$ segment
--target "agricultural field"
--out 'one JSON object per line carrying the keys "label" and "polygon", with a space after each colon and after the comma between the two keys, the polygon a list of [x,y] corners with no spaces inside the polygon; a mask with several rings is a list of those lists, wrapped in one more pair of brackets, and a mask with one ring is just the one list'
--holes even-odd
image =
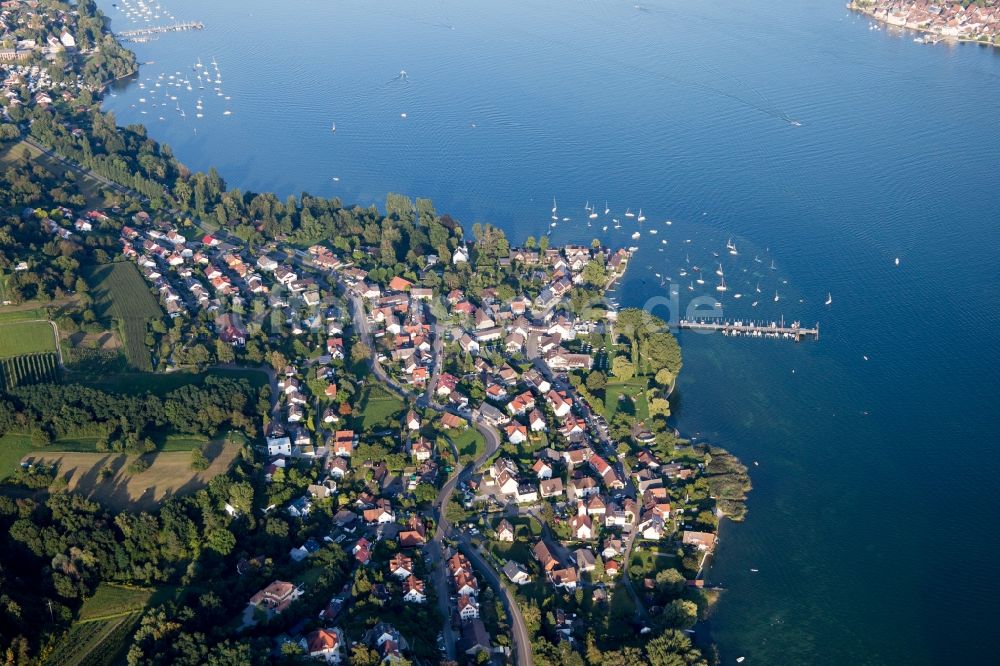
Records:
{"label": "agricultural field", "polygon": [[0,358],[7,358],[31,354],[54,351],[56,342],[52,325],[47,321],[17,321],[19,322],[0,323]]}
{"label": "agricultural field", "polygon": [[58,476],[67,480],[67,488],[116,511],[133,510],[151,510],[166,498],[177,494],[191,492],[205,486],[212,478],[226,472],[240,451],[240,445],[212,442],[206,447],[206,455],[212,462],[207,470],[196,472],[190,468],[191,457],[190,449],[165,451],[147,454],[152,463],[148,470],[138,474],[129,473],[130,457],[120,453],[110,453],[67,451],[53,451],[48,447],[44,449],[32,449],[23,461],[34,463],[58,464]]}
{"label": "agricultural field", "polygon": [[132,263],[114,263],[97,267],[89,277],[97,317],[104,321],[112,319],[118,322],[119,330],[124,342],[126,358],[135,369],[148,372],[152,370],[150,355],[145,342],[148,323],[152,319],[162,317],[163,313],[138,269]]}
{"label": "agricultural field", "polygon": [[67,664],[79,666],[102,666],[121,663],[142,613],[147,606],[174,596],[176,588],[168,587],[157,590],[101,583],[93,595],[84,601],[78,619],[55,646],[46,664]]}
{"label": "agricultural field", "polygon": [[54,382],[59,380],[60,376],[56,352],[51,352],[29,354],[0,360],[0,389],[9,390],[19,385],[46,382]]}
{"label": "agricultural field", "polygon": [[141,617],[141,610],[104,619],[74,623],[54,648],[45,663],[54,666],[109,666],[123,662],[123,657]]}

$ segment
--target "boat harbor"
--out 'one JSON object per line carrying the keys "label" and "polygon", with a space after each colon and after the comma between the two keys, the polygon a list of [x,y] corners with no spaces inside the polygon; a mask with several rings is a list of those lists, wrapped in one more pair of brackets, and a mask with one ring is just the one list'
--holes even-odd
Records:
{"label": "boat harbor", "polygon": [[799,342],[804,337],[812,337],[819,340],[819,323],[811,328],[803,326],[797,321],[786,326],[784,321],[775,322],[736,321],[730,322],[687,320],[680,320],[677,327],[682,330],[687,330],[713,332],[721,332],[724,336],[787,339]]}
{"label": "boat harbor", "polygon": [[204,29],[204,24],[196,21],[192,21],[160,26],[153,26],[123,31],[115,35],[122,40],[133,40],[150,37],[156,35],[165,33]]}

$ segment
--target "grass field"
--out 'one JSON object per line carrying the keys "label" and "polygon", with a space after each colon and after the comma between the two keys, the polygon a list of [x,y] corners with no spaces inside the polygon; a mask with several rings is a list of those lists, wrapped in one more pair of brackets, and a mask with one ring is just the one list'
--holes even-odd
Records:
{"label": "grass field", "polygon": [[[128,473],[129,457],[119,453],[78,452],[31,448],[24,458],[33,463],[58,464],[59,476],[67,480],[68,489],[79,493],[113,510],[150,510],[169,496],[191,492],[205,486],[211,479],[227,470],[241,449],[235,445],[224,446],[220,441],[207,446],[206,454],[212,462],[207,470],[197,473],[190,468],[191,456],[188,450],[166,451],[149,454],[152,460],[151,468],[139,474]],[[106,468],[112,471],[107,478],[102,478],[101,471]],[[5,453],[4,460],[11,456]]]}
{"label": "grass field", "polygon": [[[605,390],[605,398],[603,414],[609,422],[619,409],[633,411],[639,420],[648,419],[648,404],[644,393],[649,380],[645,376],[624,382],[609,382]],[[620,394],[636,398],[634,404],[630,399],[618,400]]]}
{"label": "grass field", "polygon": [[147,325],[151,319],[162,317],[163,313],[138,269],[132,263],[115,263],[96,267],[88,278],[95,307],[95,313],[99,319],[106,320],[113,319],[119,322],[119,329],[125,345],[126,356],[133,367],[147,372],[152,370],[149,352],[145,343]]}
{"label": "grass field", "polygon": [[361,428],[365,430],[373,428],[398,426],[399,415],[404,410],[405,406],[401,400],[381,387],[374,387],[370,386],[363,391],[360,402],[361,416]]}
{"label": "grass field", "polygon": [[31,320],[48,319],[48,313],[46,309],[41,307],[36,307],[28,309],[21,309],[21,306],[8,306],[16,309],[0,309],[0,323],[14,322]]}
{"label": "grass field", "polygon": [[473,461],[485,451],[485,440],[482,434],[477,430],[471,427],[452,437],[452,440],[459,454],[459,459],[461,463],[468,463]]}
{"label": "grass field", "polygon": [[105,583],[101,583],[92,597],[86,599],[80,611],[79,621],[90,621],[124,614],[135,611],[141,610],[146,606],[153,594],[154,590],[145,588],[127,587]]}
{"label": "grass field", "polygon": [[21,321],[19,322],[0,323],[0,358],[7,358],[29,354],[55,351],[56,342],[51,324],[46,321]]}

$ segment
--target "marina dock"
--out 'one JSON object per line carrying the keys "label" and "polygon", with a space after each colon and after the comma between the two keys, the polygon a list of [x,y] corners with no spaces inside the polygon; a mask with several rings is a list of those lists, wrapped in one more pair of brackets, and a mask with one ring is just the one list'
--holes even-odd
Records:
{"label": "marina dock", "polygon": [[742,336],[764,338],[790,339],[799,342],[804,337],[812,337],[819,340],[819,323],[811,328],[803,326],[797,321],[786,326],[783,320],[779,322],[773,322],[735,321],[731,322],[709,321],[679,320],[678,329],[685,330],[716,332],[720,332],[724,335],[736,337]]}
{"label": "marina dock", "polygon": [[123,31],[115,34],[117,37],[124,40],[133,40],[145,38],[164,33],[192,30],[203,30],[205,25],[200,22],[193,21],[191,22],[185,22],[162,26],[154,26],[143,28]]}

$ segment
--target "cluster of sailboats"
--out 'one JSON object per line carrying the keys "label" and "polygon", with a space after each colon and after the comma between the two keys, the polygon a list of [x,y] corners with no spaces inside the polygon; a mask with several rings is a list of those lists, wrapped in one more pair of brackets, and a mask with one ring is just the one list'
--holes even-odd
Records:
{"label": "cluster of sailboats", "polygon": [[[780,284],[787,284],[787,280],[780,280],[771,297],[770,290],[762,287],[762,282],[768,282],[767,275],[778,271],[774,259],[761,258],[761,254],[755,254],[752,261],[756,268],[738,260],[742,255],[733,237],[729,237],[725,244],[725,249],[711,252],[717,267],[714,271],[717,281],[710,287],[720,296],[727,295],[736,300],[747,299],[752,307],[757,308],[762,301],[770,299],[774,303],[780,303],[787,295],[781,293]],[[587,227],[593,227],[594,220],[605,219],[608,223],[601,226],[603,232],[613,229],[622,229],[624,222],[635,221],[638,226],[629,234],[634,241],[640,239],[643,231],[643,224],[647,219],[641,207],[636,213],[628,207],[620,217],[613,216],[607,200],[603,209],[587,200],[584,206]],[[711,272],[691,262],[690,253],[685,253],[684,264],[678,268],[679,277],[688,279],[687,291],[692,291],[705,286],[707,274]],[[729,263],[738,262],[735,267],[730,266],[730,270],[740,270],[741,262],[743,278],[737,281],[746,285],[748,289],[741,290],[729,281],[723,260],[726,256],[730,257]],[[571,217],[560,214],[557,201],[553,197],[549,233],[561,223],[572,222]],[[654,273],[662,286],[674,281],[670,276]],[[648,234],[655,235],[659,232],[656,226],[650,225],[644,229]],[[827,293],[824,305],[831,306],[833,301],[831,293]],[[663,238],[659,251],[665,252],[668,241]],[[665,226],[673,225],[671,220],[665,220]],[[684,244],[691,244],[693,239],[685,239]]]}
{"label": "cluster of sailboats", "polygon": [[[173,74],[161,73],[155,78],[149,77],[138,84],[139,89],[149,94],[138,99],[140,114],[147,115],[147,108],[168,108],[171,101],[175,106],[175,110],[181,118],[187,118],[187,111],[182,106],[182,97],[185,91],[192,93],[196,90],[202,91],[211,86],[216,97],[221,97],[228,103],[232,98],[223,92],[221,71],[215,58],[207,65],[202,63],[200,56],[192,68],[193,76],[176,70]],[[204,98],[211,95],[199,92],[195,102],[194,116],[199,119],[204,117],[206,109]],[[223,117],[232,115],[232,111],[227,108],[222,112]],[[160,115],[159,120],[165,120],[164,116]]]}
{"label": "cluster of sailboats", "polygon": [[[591,204],[588,200],[585,204],[584,209],[588,219],[587,226],[592,228],[593,224],[591,221],[602,217],[597,211],[597,206]],[[553,205],[551,211],[551,228],[556,227],[560,221],[565,222],[570,222],[571,218],[567,216],[560,217],[558,214],[558,206],[555,198],[553,198]],[[647,220],[640,207],[638,214],[632,212],[629,207],[623,215],[627,218],[635,218],[637,222],[641,224]],[[620,219],[612,217],[610,221],[614,226],[615,229],[620,229],[622,225]],[[606,200],[603,212],[603,216],[608,217],[612,212]],[[641,231],[632,232],[632,239],[638,239],[641,235]],[[610,225],[602,225],[602,231],[607,231]],[[652,229],[648,232],[654,235],[658,233],[656,229]],[[667,225],[672,224],[668,220]]]}
{"label": "cluster of sailboats", "polygon": [[146,2],[142,0],[135,2],[128,0],[119,0],[121,7],[116,3],[112,5],[122,11],[127,19],[134,23],[142,22],[146,23],[163,18],[170,20],[175,20],[175,17],[159,3],[154,1],[150,2]]}

